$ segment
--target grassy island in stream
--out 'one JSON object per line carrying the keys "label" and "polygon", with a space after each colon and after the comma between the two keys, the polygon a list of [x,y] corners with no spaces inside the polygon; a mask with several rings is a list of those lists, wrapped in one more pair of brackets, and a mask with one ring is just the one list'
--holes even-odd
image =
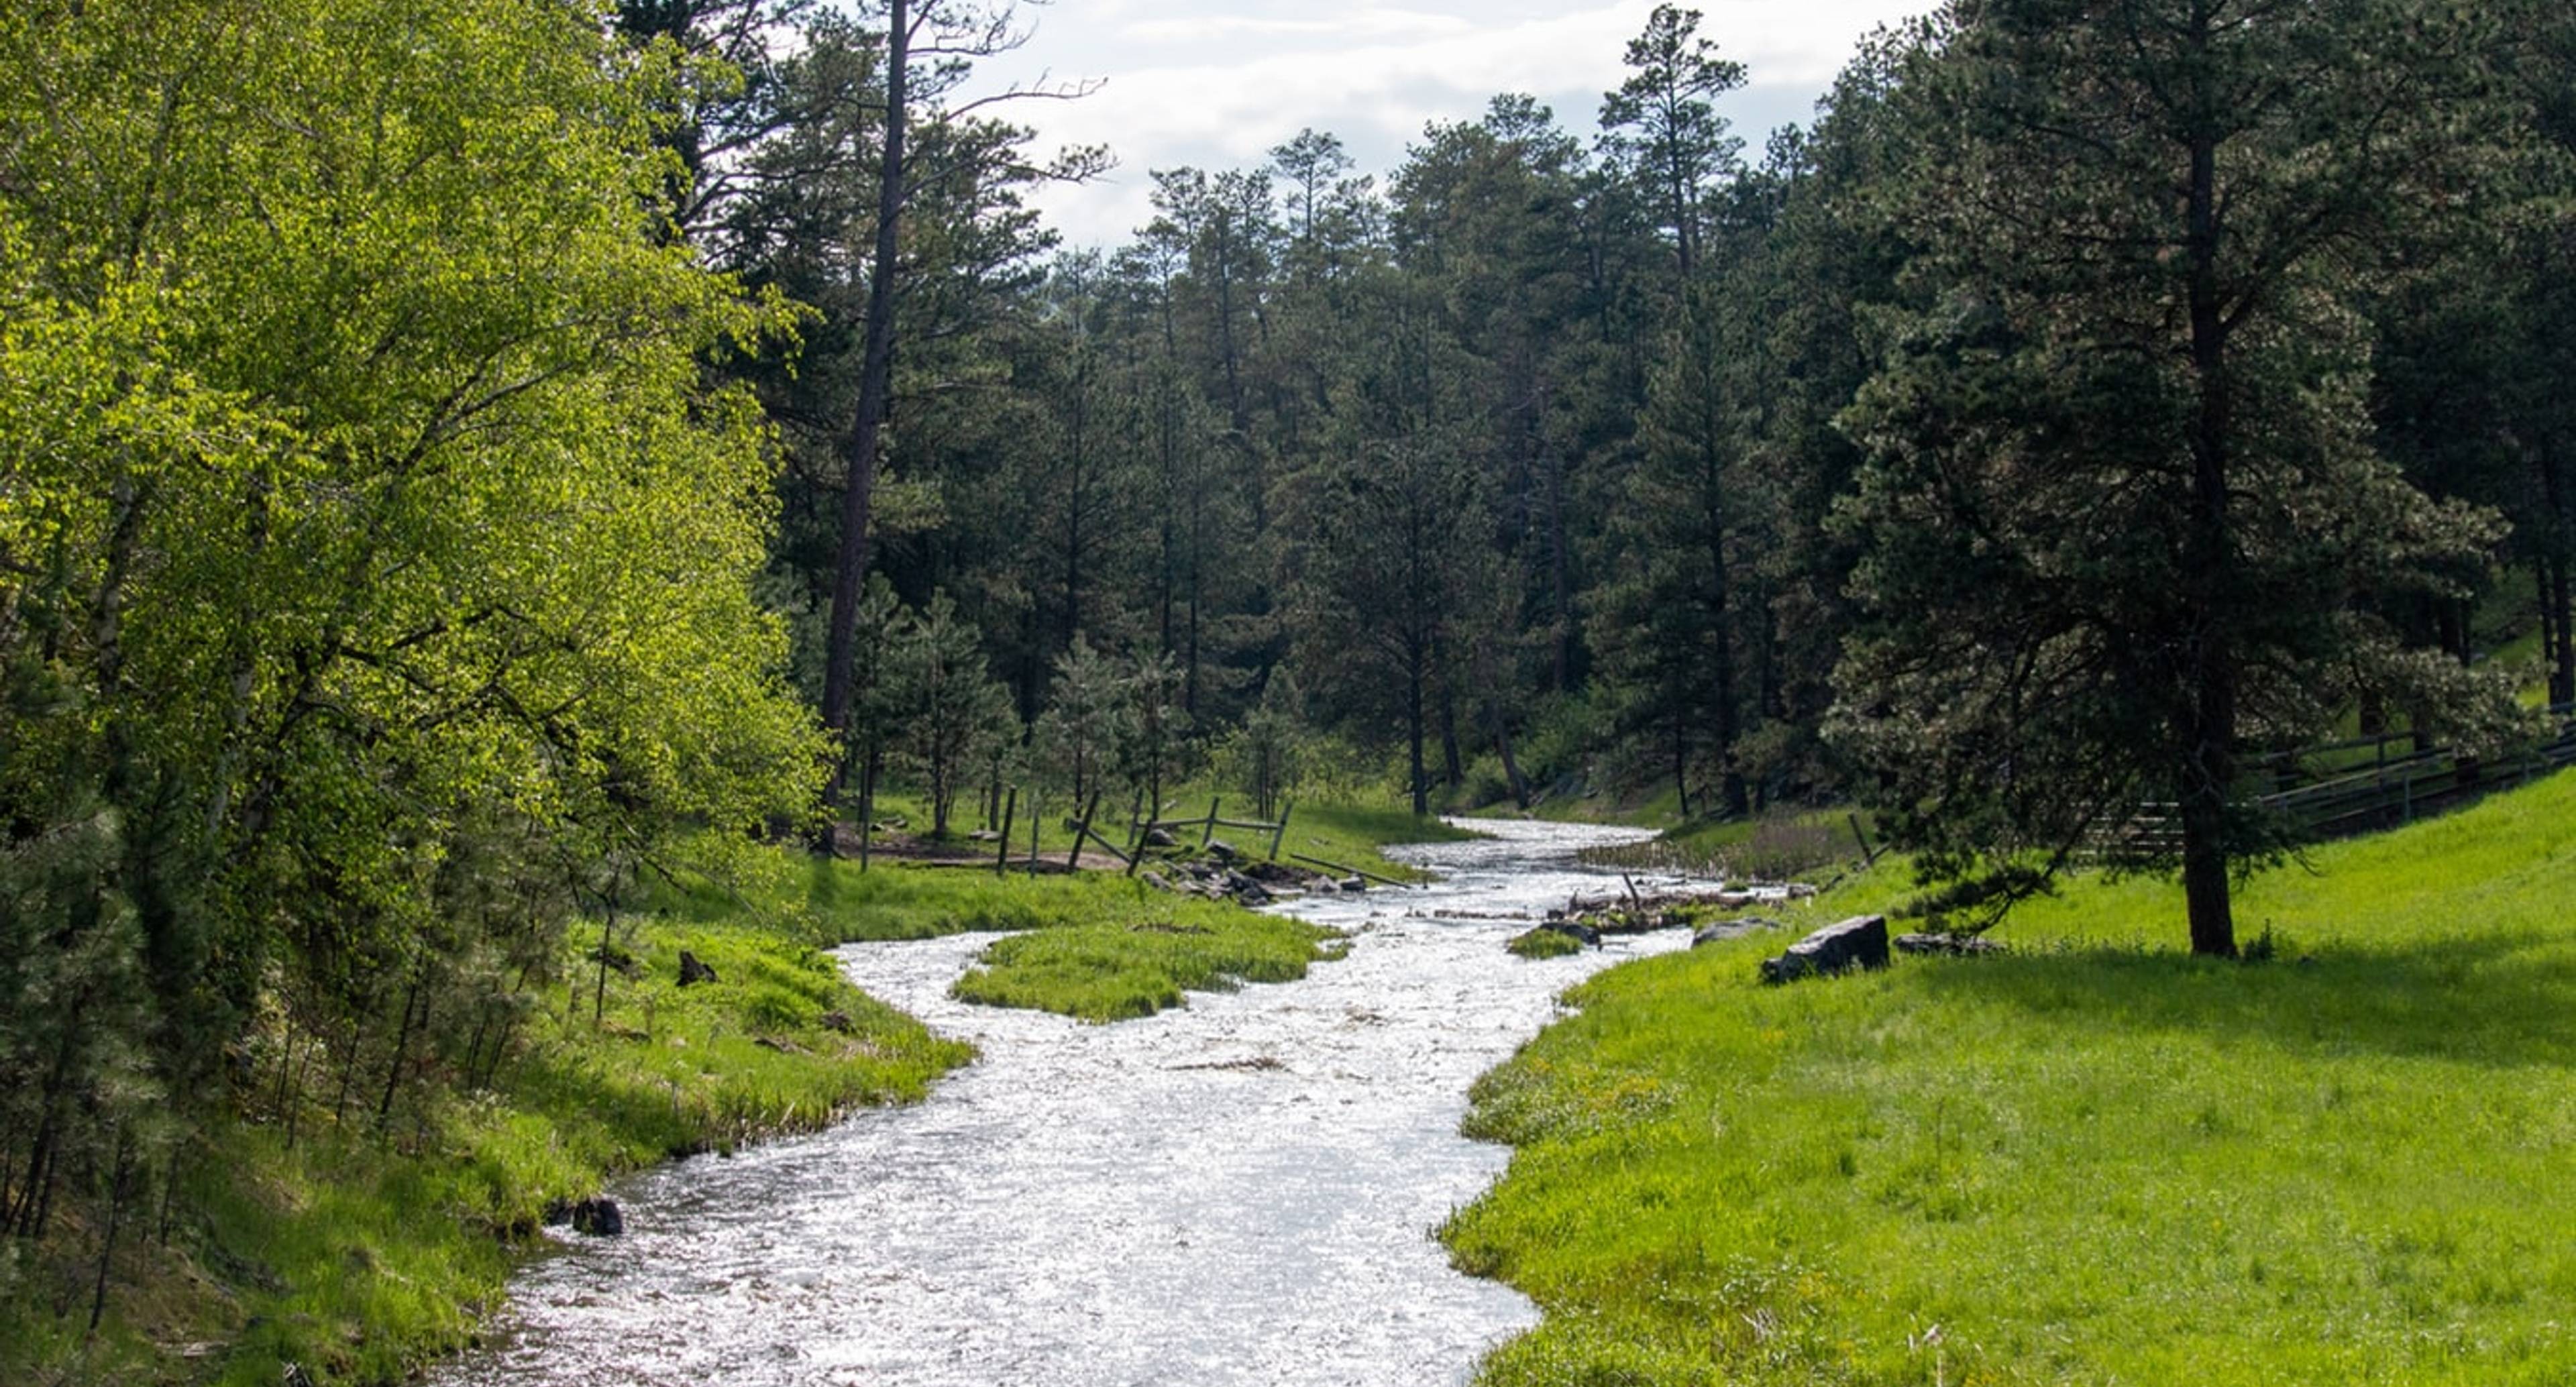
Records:
{"label": "grassy island in stream", "polygon": [[[2239,909],[2268,962],[2220,963],[2184,955],[2179,890],[2153,881],[2080,881],[2012,918],[2004,957],[1901,959],[1887,972],[1770,989],[1754,981],[1756,961],[1789,939],[1761,936],[1617,968],[1574,990],[1580,1008],[1478,1084],[1468,1131],[1518,1146],[1506,1179],[1443,1229],[1458,1266],[1517,1285],[1544,1307],[1544,1323],[1488,1358],[1482,1383],[1757,1384],[2543,1384],[2576,1378],[2576,1224],[2561,1200],[2576,1165],[2576,773],[2430,823],[2329,848],[2253,882]],[[1886,866],[1811,907],[1809,921],[1873,908],[1907,891]]]}
{"label": "grassy island in stream", "polygon": [[[919,938],[963,932],[1014,932],[1015,937],[997,941],[957,983],[954,995],[970,1002],[1050,1011],[1094,1021],[1134,1018],[1182,1004],[1184,992],[1301,979],[1310,963],[1339,957],[1334,932],[1233,904],[1174,895],[1131,877],[1101,872],[1029,875],[1023,870],[882,860],[868,872],[847,861],[811,862],[802,901],[769,901],[773,910],[804,909],[830,938],[847,941]],[[1401,879],[1421,875],[1384,857],[1379,849],[1402,843],[1467,840],[1473,833],[1401,811],[1342,805],[1297,808],[1283,849]],[[718,915],[734,906],[728,896],[708,891],[695,899],[699,910]]]}

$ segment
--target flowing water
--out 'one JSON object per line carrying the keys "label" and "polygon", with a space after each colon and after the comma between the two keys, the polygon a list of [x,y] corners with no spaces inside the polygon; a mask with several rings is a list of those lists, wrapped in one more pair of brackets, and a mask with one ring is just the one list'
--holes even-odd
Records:
{"label": "flowing water", "polygon": [[1305,981],[1190,997],[1188,1007],[1107,1027],[954,1003],[945,990],[990,937],[848,946],[839,957],[861,987],[983,1051],[917,1107],[865,1111],[823,1134],[667,1165],[616,1186],[628,1227],[622,1239],[569,1238],[520,1277],[494,1347],[450,1363],[432,1379],[443,1387],[845,1387],[1082,1387],[1464,1383],[1481,1351],[1536,1319],[1516,1291],[1453,1272],[1429,1230],[1498,1175],[1508,1153],[1456,1135],[1469,1084],[1555,1015],[1557,992],[1603,964],[1686,945],[1685,930],[1628,938],[1571,958],[1533,962],[1507,955],[1502,943],[1573,893],[1600,894],[1606,877],[1574,865],[1575,848],[1644,835],[1596,826],[1479,823],[1494,839],[1396,850],[1442,875],[1431,889],[1303,898],[1287,910],[1354,933],[1346,959],[1315,965]]}

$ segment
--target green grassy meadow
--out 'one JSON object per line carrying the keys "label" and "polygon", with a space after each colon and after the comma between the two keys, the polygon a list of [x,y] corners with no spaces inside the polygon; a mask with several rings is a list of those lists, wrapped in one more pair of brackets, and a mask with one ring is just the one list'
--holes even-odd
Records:
{"label": "green grassy meadow", "polygon": [[[1581,1009],[1478,1083],[1468,1131],[1518,1146],[1507,1178],[1442,1230],[1459,1266],[1518,1285],[1545,1308],[1544,1324],[1492,1354],[1479,1379],[1490,1387],[1527,1384],[2554,1384],[2576,1380],[2576,1221],[2563,1198],[2576,1165],[2576,773],[2405,830],[2323,848],[2240,893],[2240,937],[2273,957],[2242,965],[2187,957],[2178,889],[2150,880],[2082,881],[2006,923],[2006,957],[1901,960],[1888,972],[1765,989],[1754,963],[1788,940],[1759,936],[1618,968],[1573,990]],[[1901,869],[1885,864],[1807,909],[1808,922],[1879,907],[1909,891]]]}

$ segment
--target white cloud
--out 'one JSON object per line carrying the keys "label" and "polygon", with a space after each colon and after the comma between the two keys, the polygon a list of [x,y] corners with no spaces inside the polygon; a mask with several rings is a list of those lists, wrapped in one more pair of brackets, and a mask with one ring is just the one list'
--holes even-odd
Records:
{"label": "white cloud", "polygon": [[[1417,0],[1403,7],[1350,0],[1232,0],[1219,4],[1158,0],[1060,0],[1030,14],[1039,22],[1029,47],[985,65],[985,81],[1024,80],[1041,71],[1106,79],[1100,91],[1078,102],[1028,104],[1007,114],[1038,129],[1042,144],[1107,144],[1122,162],[1113,180],[1086,188],[1046,190],[1038,201],[1074,243],[1117,241],[1147,217],[1148,169],[1188,164],[1222,167],[1258,163],[1269,149],[1307,125],[1341,135],[1365,170],[1386,173],[1428,121],[1474,119],[1498,92],[1528,92],[1551,104],[1568,130],[1589,136],[1600,93],[1620,81],[1625,41],[1640,29],[1654,0],[1617,0],[1569,8],[1533,0]],[[1750,142],[1783,120],[1802,119],[1866,30],[1931,7],[1931,0],[1699,0],[1705,34],[1751,71],[1752,85],[1723,104]]]}

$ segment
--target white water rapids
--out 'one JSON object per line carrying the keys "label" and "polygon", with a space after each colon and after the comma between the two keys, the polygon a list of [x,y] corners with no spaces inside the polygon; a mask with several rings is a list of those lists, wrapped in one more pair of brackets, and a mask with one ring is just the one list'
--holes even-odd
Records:
{"label": "white water rapids", "polygon": [[1156,1017],[1104,1026],[953,1002],[946,988],[991,937],[848,946],[839,955],[864,990],[982,1048],[917,1107],[863,1111],[825,1133],[657,1168],[616,1185],[628,1232],[617,1240],[571,1237],[523,1271],[487,1348],[445,1365],[430,1379],[441,1387],[1200,1387],[1216,1384],[1383,1387],[1466,1382],[1480,1353],[1536,1318],[1517,1292],[1451,1271],[1431,1228],[1497,1177],[1509,1153],[1456,1135],[1470,1082],[1551,1019],[1560,990],[1604,964],[1687,945],[1687,930],[1626,938],[1571,958],[1532,962],[1506,954],[1502,943],[1573,893],[1601,894],[1605,877],[1572,863],[1577,847],[1646,835],[1601,827],[1486,822],[1490,840],[1398,849],[1442,876],[1432,889],[1299,899],[1287,910],[1355,933],[1347,959],[1314,965],[1305,981],[1206,995]]}

